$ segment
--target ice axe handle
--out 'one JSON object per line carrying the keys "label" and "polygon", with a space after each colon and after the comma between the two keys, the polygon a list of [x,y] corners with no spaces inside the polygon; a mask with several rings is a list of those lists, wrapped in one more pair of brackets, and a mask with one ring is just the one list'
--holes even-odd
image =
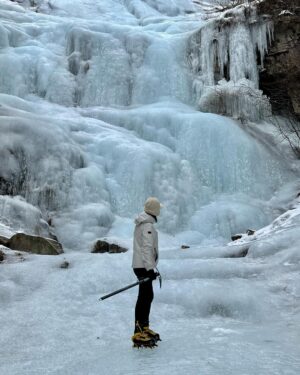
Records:
{"label": "ice axe handle", "polygon": [[126,286],[113,292],[108,294],[104,296],[99,298],[100,301],[104,300],[110,297],[120,293],[126,290],[131,288],[148,281],[151,280],[149,277],[146,277],[132,284]]}

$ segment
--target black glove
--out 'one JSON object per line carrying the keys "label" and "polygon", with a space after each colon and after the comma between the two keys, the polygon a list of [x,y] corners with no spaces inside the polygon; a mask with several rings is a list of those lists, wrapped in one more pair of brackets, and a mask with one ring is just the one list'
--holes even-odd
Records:
{"label": "black glove", "polygon": [[147,275],[151,280],[155,280],[157,278],[158,274],[159,273],[157,273],[152,269],[148,271],[148,275]]}

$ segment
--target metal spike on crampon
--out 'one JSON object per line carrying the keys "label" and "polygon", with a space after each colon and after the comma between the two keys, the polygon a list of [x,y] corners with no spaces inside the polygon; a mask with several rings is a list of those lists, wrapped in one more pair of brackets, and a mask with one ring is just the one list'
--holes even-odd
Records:
{"label": "metal spike on crampon", "polygon": [[159,346],[155,343],[157,342],[152,341],[154,342],[148,343],[134,343],[133,346],[135,348],[139,348],[137,349],[143,348],[147,348],[154,349],[152,348]]}

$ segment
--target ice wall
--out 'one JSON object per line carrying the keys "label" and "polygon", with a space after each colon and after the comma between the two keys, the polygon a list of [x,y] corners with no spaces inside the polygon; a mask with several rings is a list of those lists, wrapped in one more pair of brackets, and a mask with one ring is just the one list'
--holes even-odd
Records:
{"label": "ice wall", "polygon": [[[173,234],[183,231],[196,234],[197,240],[226,241],[233,232],[266,224],[273,216],[274,206],[268,202],[276,189],[295,177],[283,157],[247,133],[247,129],[231,119],[198,110],[198,100],[206,111],[221,112],[253,118],[256,110],[261,113],[259,107],[253,108],[252,92],[257,93],[256,47],[263,53],[267,45],[266,33],[269,27],[262,23],[251,23],[255,16],[251,13],[248,20],[243,7],[236,10],[236,23],[227,14],[207,22],[205,13],[199,13],[189,0],[157,1],[127,1],[107,0],[100,3],[90,0],[75,3],[67,0],[47,2],[39,1],[33,9],[28,2],[21,2],[23,7],[7,0],[0,0],[1,31],[0,36],[0,126],[1,130],[0,153],[0,187],[2,196],[18,195],[40,210],[44,219],[54,224],[56,233],[67,247],[85,249],[98,237],[105,235],[113,225],[117,234],[132,235],[132,224],[126,224],[141,209],[147,196],[156,195],[166,204],[160,222],[160,229]],[[220,90],[221,103],[216,103],[209,93],[209,89]],[[243,95],[234,86],[243,82],[245,87]],[[124,231],[116,227],[119,222],[124,222]]]}
{"label": "ice wall", "polygon": [[[140,179],[148,183],[141,189],[147,193],[160,196],[167,208],[161,219],[164,228],[173,233],[177,230],[190,228],[203,233],[207,237],[222,236],[226,237],[229,233],[249,227],[268,221],[272,210],[266,202],[270,199],[274,191],[290,178],[290,173],[278,159],[261,144],[257,142],[232,120],[212,114],[196,113],[189,107],[175,103],[166,102],[129,110],[85,109],[80,112],[85,116],[94,117],[108,123],[125,128],[147,141],[151,148],[150,154],[146,148],[129,154],[126,161],[118,159],[118,163],[136,165],[134,160],[140,160],[139,169],[131,169],[130,176],[125,179],[117,179],[122,189],[110,190],[117,211],[125,215],[129,212],[134,213],[142,202],[137,195],[134,203],[126,198],[130,188],[136,189],[134,182]],[[145,158],[150,163],[146,169],[143,163]],[[153,156],[161,149],[161,155],[157,158]]]}

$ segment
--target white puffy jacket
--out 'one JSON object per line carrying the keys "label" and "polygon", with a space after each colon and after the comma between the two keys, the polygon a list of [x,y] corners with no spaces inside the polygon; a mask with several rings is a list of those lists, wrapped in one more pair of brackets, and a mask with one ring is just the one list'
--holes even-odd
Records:
{"label": "white puffy jacket", "polygon": [[132,268],[146,268],[146,270],[154,269],[157,265],[159,256],[158,247],[158,235],[156,230],[154,227],[155,219],[150,215],[144,212],[135,219],[135,223],[136,225],[134,233],[133,250],[133,255]]}

